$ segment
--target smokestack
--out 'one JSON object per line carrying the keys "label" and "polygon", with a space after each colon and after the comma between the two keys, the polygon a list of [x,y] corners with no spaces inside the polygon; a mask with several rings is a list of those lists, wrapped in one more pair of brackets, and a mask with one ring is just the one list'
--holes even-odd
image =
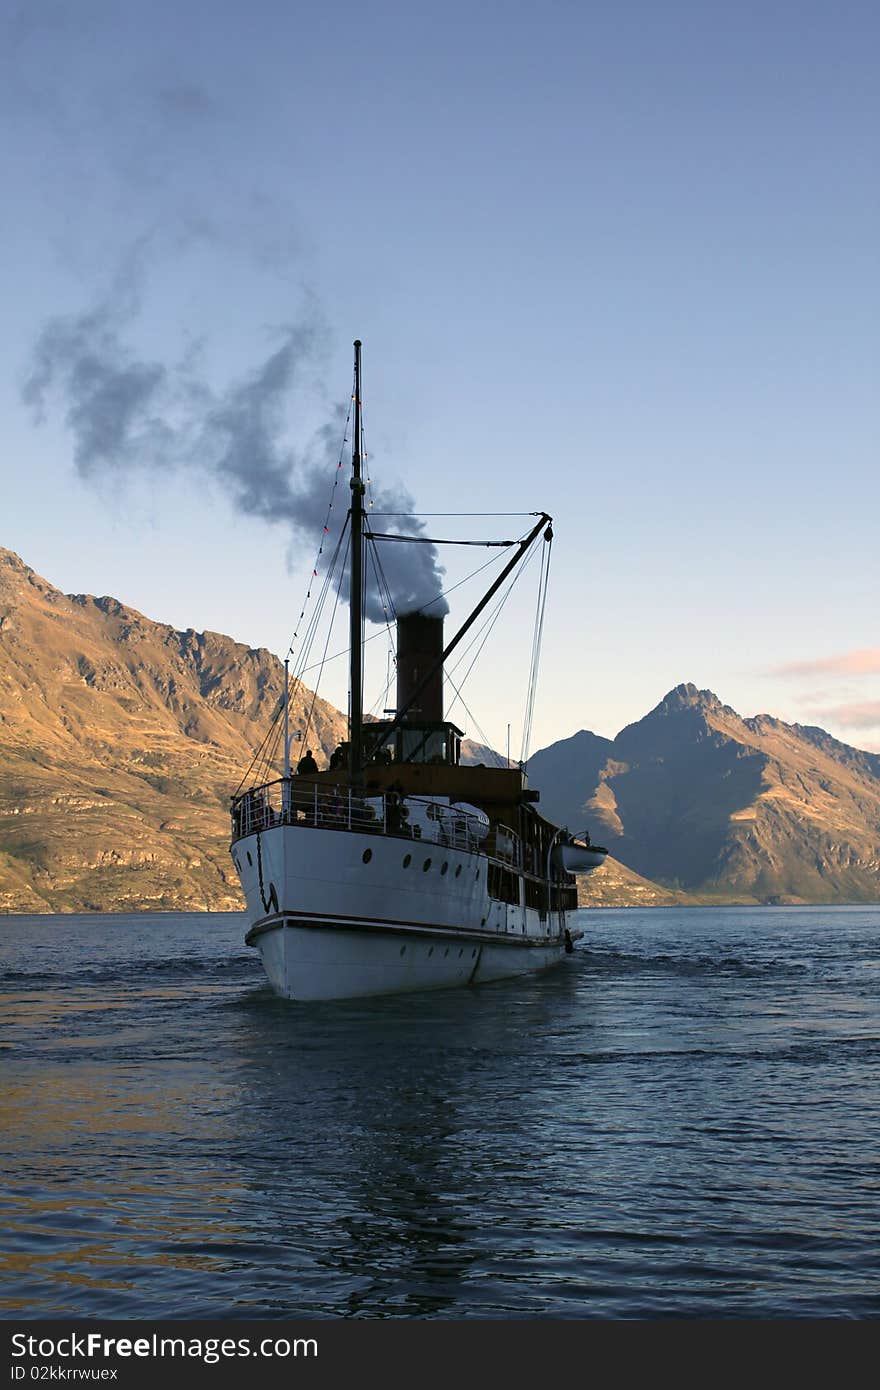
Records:
{"label": "smokestack", "polygon": [[[443,632],[443,617],[430,616],[419,611],[399,616],[397,624],[397,711],[402,711],[429,671],[439,660],[444,649]],[[441,665],[421,693],[415,706],[406,713],[405,720],[410,723],[443,722],[443,670]]]}

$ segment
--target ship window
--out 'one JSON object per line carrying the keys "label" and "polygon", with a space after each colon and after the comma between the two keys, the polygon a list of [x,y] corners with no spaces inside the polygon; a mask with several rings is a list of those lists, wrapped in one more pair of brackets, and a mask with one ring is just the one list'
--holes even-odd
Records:
{"label": "ship window", "polygon": [[476,949],[473,949],[472,952],[472,958],[475,958],[477,953],[476,954]]}
{"label": "ship window", "polygon": [[362,857],[362,862],[365,864],[369,863],[372,857],[372,850],[368,848],[364,850]]}
{"label": "ship window", "polygon": [[448,871],[448,866],[449,868],[448,862],[443,862],[441,869],[441,876],[446,874]]}
{"label": "ship window", "polygon": [[478,869],[475,873],[475,881],[479,881],[480,873]]}
{"label": "ship window", "polygon": [[405,945],[401,947],[400,952],[400,956],[404,955],[406,950],[406,946]]}
{"label": "ship window", "polygon": [[434,952],[434,948],[435,947],[431,946],[428,951],[428,955],[430,958],[433,954]]}
{"label": "ship window", "polygon": [[456,868],[455,873],[456,878],[460,876],[463,867],[459,864]]}
{"label": "ship window", "polygon": [[446,948],[444,952],[444,957],[448,957],[449,953],[449,948]]}
{"label": "ship window", "polygon": [[406,854],[403,859],[402,863],[403,869],[408,868],[411,863],[412,858],[411,854]]}
{"label": "ship window", "polygon": [[246,852],[248,863],[252,868],[253,862],[252,857],[250,851]]}
{"label": "ship window", "polygon": [[463,948],[459,950],[459,957],[460,959],[463,955]]}
{"label": "ship window", "polygon": [[430,857],[424,861],[422,866],[423,872],[427,872],[430,869],[432,861]]}

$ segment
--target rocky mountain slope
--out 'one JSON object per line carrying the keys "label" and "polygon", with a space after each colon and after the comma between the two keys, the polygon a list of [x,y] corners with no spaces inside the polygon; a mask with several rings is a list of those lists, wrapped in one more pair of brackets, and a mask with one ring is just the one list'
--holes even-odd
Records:
{"label": "rocky mountain slope", "polygon": [[[239,908],[241,900],[228,852],[228,802],[277,712],[283,685],[283,666],[268,650],[253,650],[217,633],[182,632],[151,620],[111,598],[62,594],[8,550],[0,549],[0,911],[26,911],[146,908]],[[315,701],[308,741],[328,754],[345,733],[344,716],[322,700]],[[291,728],[303,731],[313,696],[304,690],[291,707]]]}
{"label": "rocky mountain slope", "polygon": [[529,763],[530,779],[542,789],[542,810],[576,830],[586,826],[624,865],[655,882],[700,895],[745,901],[859,902],[880,900],[880,756],[849,747],[819,729],[787,724],[766,714],[745,720],[711,693],[687,684],[674,688],[654,710],[609,741],[585,731],[536,753]]}
{"label": "rocky mountain slope", "polygon": [[[9,551],[0,549],[0,911],[65,911],[162,908],[239,908],[242,902],[228,855],[228,801],[278,712],[284,670],[276,657],[215,633],[181,632],[147,618],[112,598],[62,594]],[[682,684],[642,719],[611,740],[583,731],[534,755],[528,769],[545,814],[610,846],[614,860],[580,884],[583,902],[609,906],[715,900],[852,902],[880,900],[880,757],[840,743],[819,729],[788,725],[767,715],[744,720],[711,693]],[[303,690],[291,709],[293,731],[309,730],[307,741],[327,755],[345,733],[345,719],[331,706]],[[493,750],[466,741],[462,755],[469,762],[498,762]]]}

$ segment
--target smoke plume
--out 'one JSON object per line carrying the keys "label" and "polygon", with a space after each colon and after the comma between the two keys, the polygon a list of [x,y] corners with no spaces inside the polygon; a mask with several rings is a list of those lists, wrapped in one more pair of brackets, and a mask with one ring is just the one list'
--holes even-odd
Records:
{"label": "smoke plume", "polygon": [[[74,463],[80,475],[98,487],[106,477],[148,468],[198,472],[215,478],[236,511],[285,528],[292,542],[310,551],[320,541],[342,439],[346,410],[339,406],[303,446],[289,442],[290,419],[304,375],[315,367],[321,334],[315,323],[307,322],[278,330],[279,344],[259,366],[218,393],[197,371],[192,356],[174,365],[140,359],[127,340],[138,305],[134,287],[119,284],[107,300],[82,314],[56,318],[45,325],[35,346],[22,396],[40,422],[56,406],[72,438]],[[442,590],[442,573],[434,545],[379,544],[381,567],[397,612],[408,612],[430,603]],[[371,499],[376,512],[413,512],[413,500],[403,488],[371,491]],[[386,617],[369,558],[367,564],[367,618],[380,623]],[[383,518],[380,529],[418,537],[423,527],[412,517]],[[447,611],[444,599],[430,607],[433,614]],[[348,577],[341,580],[341,592],[347,597]]]}

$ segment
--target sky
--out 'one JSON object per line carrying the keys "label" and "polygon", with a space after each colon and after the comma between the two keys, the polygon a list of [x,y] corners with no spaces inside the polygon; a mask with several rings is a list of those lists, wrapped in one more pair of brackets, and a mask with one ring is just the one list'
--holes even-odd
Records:
{"label": "sky", "polygon": [[[585,728],[611,737],[685,680],[710,689],[745,716],[766,711],[880,752],[878,373],[880,206],[878,170],[880,10],[869,0],[581,2],[302,4],[279,0],[0,2],[1,226],[0,396],[3,494],[1,542],[65,592],[107,593],[174,627],[216,630],[284,656],[299,621],[331,495],[333,527],[346,508],[348,454],[335,491],[356,336],[364,341],[364,420],[373,498],[427,514],[424,535],[514,538],[528,516],[435,517],[433,513],[551,513],[555,532],[531,750]],[[474,737],[519,755],[536,598],[537,562],[518,581],[451,715]],[[388,644],[380,626],[369,650],[366,704],[382,700]],[[449,586],[494,553],[467,548],[440,552]],[[326,666],[319,693],[346,707],[345,660]],[[450,597],[453,623],[479,595],[470,583]],[[344,648],[344,614],[337,616],[327,653]]]}

